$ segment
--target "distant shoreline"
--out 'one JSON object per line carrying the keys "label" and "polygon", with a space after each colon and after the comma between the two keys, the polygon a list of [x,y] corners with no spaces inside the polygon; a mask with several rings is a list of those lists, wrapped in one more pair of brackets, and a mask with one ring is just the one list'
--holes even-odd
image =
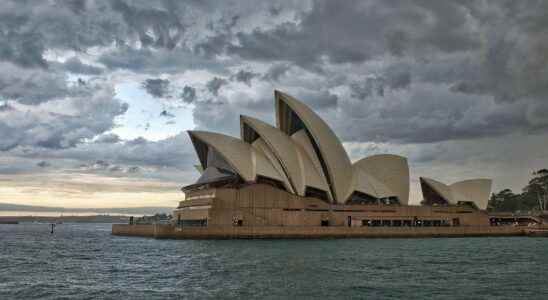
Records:
{"label": "distant shoreline", "polygon": [[92,208],[70,208],[64,207],[44,206],[24,205],[20,204],[4,203],[0,203],[0,217],[11,216],[9,217],[16,216],[16,217],[23,216],[44,216],[51,217],[63,215],[88,216],[91,215],[117,215],[134,216],[153,215],[157,213],[172,213],[173,207],[152,206],[134,207],[114,207]]}
{"label": "distant shoreline", "polygon": [[0,216],[0,224],[33,223],[127,223],[129,219],[129,216],[115,215],[101,215],[76,216],[67,215],[59,216]]}

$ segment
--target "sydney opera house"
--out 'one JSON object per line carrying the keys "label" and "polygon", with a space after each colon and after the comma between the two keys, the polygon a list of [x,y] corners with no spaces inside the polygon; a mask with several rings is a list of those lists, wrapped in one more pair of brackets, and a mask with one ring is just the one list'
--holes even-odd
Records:
{"label": "sydney opera house", "polygon": [[309,107],[289,95],[275,91],[276,127],[254,118],[240,115],[240,138],[205,131],[188,131],[200,163],[197,167],[202,174],[195,183],[183,188],[186,198],[173,213],[178,227],[260,227],[264,228],[289,227],[313,228],[318,227],[424,227],[489,226],[489,217],[485,211],[491,188],[491,179],[466,180],[448,185],[432,179],[419,178],[424,200],[418,205],[409,205],[410,184],[408,163],[405,157],[389,154],[374,155],[352,162],[340,141],[328,125]]}

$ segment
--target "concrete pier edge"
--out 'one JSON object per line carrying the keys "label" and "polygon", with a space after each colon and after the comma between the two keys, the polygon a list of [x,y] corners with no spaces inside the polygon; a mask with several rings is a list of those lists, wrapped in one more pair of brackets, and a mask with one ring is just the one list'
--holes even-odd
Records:
{"label": "concrete pier edge", "polygon": [[158,224],[144,225],[112,224],[112,235],[144,237],[160,239],[313,239],[336,238],[422,238],[455,237],[487,237],[510,236],[548,236],[548,227],[535,228],[510,226],[472,226],[450,227],[400,227],[396,228],[384,227],[341,227],[301,226],[289,227],[275,226],[253,227],[224,226],[212,227],[190,227],[182,228],[171,225],[162,225]]}

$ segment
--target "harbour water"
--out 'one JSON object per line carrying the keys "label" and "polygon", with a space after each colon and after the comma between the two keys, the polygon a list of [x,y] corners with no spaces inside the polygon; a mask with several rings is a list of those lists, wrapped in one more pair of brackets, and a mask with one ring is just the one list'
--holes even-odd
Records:
{"label": "harbour water", "polygon": [[485,299],[548,298],[548,238],[513,237],[483,238],[281,240],[159,240],[143,238],[111,236],[111,224],[65,224],[56,225],[55,234],[50,234],[49,224],[0,225],[0,299],[117,299],[244,298],[275,299],[286,298],[333,299],[358,298],[377,299]]}

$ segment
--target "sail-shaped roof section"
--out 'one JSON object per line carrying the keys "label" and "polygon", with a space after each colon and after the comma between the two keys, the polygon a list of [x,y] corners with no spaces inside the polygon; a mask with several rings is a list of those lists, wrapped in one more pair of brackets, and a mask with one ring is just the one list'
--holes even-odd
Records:
{"label": "sail-shaped roof section", "polygon": [[472,202],[477,208],[485,210],[487,206],[491,190],[492,181],[489,179],[474,179],[466,180],[447,185],[441,182],[431,179],[422,177],[420,178],[422,191],[427,204],[437,203],[436,200],[438,196],[446,200],[448,204],[459,204],[459,202]]}
{"label": "sail-shaped roof section", "polygon": [[287,178],[296,194],[303,196],[305,195],[307,186],[313,187],[329,193],[329,189],[325,180],[317,171],[307,154],[287,135],[278,129],[266,123],[254,118],[246,116],[240,116],[241,132],[242,138],[245,142],[254,144],[258,141],[262,141],[267,145],[271,152],[275,157],[274,164],[278,163],[282,168],[284,174]]}
{"label": "sail-shaped roof section", "polygon": [[352,193],[357,191],[378,199],[387,197],[396,196],[396,193],[391,190],[388,186],[381,181],[376,178],[364,169],[354,163],[353,168],[352,179],[352,183],[351,189]]}
{"label": "sail-shaped roof section", "polygon": [[409,200],[409,191],[410,187],[408,162],[406,158],[401,156],[389,154],[380,154],[364,158],[358,161],[353,164],[354,169],[358,168],[380,182],[390,190],[389,195],[380,196],[383,197],[394,196],[398,197],[400,204],[407,205]]}
{"label": "sail-shaped roof section", "polygon": [[426,204],[455,204],[451,190],[447,185],[443,183],[430,178],[420,177],[421,188],[423,193],[424,201],[425,199]]}
{"label": "sail-shaped roof section", "polygon": [[283,183],[287,191],[292,193],[296,193],[295,192],[284,171],[282,166],[276,156],[266,142],[262,138],[258,138],[253,142],[251,143],[252,147],[257,151],[263,154],[267,158],[274,168],[283,179]]}
{"label": "sail-shaped roof section", "polygon": [[259,175],[283,182],[283,178],[276,170],[263,153],[255,149],[250,145],[236,138],[229,136],[212,132],[198,131],[188,131],[203,168],[207,169],[207,157],[209,148],[212,148],[229,164],[231,169],[235,171],[246,181],[255,181]]}
{"label": "sail-shaped roof section", "polygon": [[458,182],[451,184],[450,187],[454,192],[463,195],[467,199],[473,201],[478,208],[485,210],[487,207],[489,198],[491,193],[492,183],[492,179],[485,179],[481,178],[479,179],[471,179]]}
{"label": "sail-shaped roof section", "polygon": [[348,191],[352,182],[349,178],[352,173],[352,166],[345,150],[339,140],[329,126],[315,113],[308,107],[299,101],[292,97],[279,91],[275,91],[275,95],[277,118],[277,126],[281,131],[290,136],[299,130],[304,129],[311,141],[315,153],[320,163],[331,193],[336,203],[344,203],[348,195]]}

